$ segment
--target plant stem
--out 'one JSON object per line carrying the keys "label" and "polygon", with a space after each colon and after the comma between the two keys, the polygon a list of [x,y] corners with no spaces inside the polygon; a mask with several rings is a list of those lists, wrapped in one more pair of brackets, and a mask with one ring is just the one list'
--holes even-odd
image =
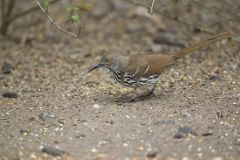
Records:
{"label": "plant stem", "polygon": [[[20,18],[27,15],[28,14],[34,11],[39,9],[39,7],[38,5],[26,10],[19,13],[17,13],[14,15],[12,15],[12,11],[14,8],[16,0],[9,0],[8,4],[5,0],[2,0],[1,9],[1,18],[0,33],[4,36],[6,36],[8,31],[8,29],[11,23]],[[48,4],[53,4],[61,0],[53,0]]]}
{"label": "plant stem", "polygon": [[10,24],[10,23],[9,19],[12,13],[12,11],[15,5],[15,0],[10,0],[8,4],[5,3],[5,0],[3,0],[2,3],[2,10],[1,14],[2,18],[0,29],[0,33],[5,36],[7,34],[8,28]]}
{"label": "plant stem", "polygon": [[[11,17],[9,21],[11,21],[11,22],[16,20],[17,19],[22,17],[30,13],[39,9],[39,8],[38,4],[37,6],[35,6],[20,13],[16,14]],[[53,1],[49,2],[49,5],[53,4],[60,1],[61,0],[51,0]]]}

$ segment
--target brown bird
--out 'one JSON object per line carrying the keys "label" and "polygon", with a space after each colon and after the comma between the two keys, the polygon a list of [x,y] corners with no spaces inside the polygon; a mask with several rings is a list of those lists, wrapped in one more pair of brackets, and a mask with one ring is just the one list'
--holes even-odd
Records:
{"label": "brown bird", "polygon": [[89,71],[90,72],[99,67],[103,67],[109,70],[115,80],[121,84],[125,86],[130,87],[135,89],[144,87],[147,91],[142,94],[135,97],[131,97],[130,100],[131,101],[141,97],[145,97],[153,94],[157,81],[159,76],[162,71],[176,63],[178,59],[198,49],[209,45],[220,40],[232,37],[232,32],[224,32],[219,34],[218,34],[201,41],[199,43],[195,44],[176,52],[173,54],[166,55],[160,54],[148,54],[144,55],[128,56],[113,54],[108,55],[103,57],[98,64],[94,65]]}

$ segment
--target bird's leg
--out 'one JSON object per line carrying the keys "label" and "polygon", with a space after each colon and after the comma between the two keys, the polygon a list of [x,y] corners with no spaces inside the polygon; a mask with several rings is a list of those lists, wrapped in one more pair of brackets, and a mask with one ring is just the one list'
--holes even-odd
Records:
{"label": "bird's leg", "polygon": [[154,91],[156,86],[156,82],[149,90],[149,88],[145,89],[148,91],[146,91],[141,94],[136,95],[129,98],[131,99],[127,100],[130,102],[142,99],[148,98],[150,96],[154,95]]}
{"label": "bird's leg", "polygon": [[154,95],[154,91],[156,86],[156,82],[150,90],[148,89],[147,88],[147,92],[143,93],[143,95],[148,96]]}
{"label": "bird's leg", "polygon": [[117,102],[120,101],[129,101],[130,98],[128,97],[133,97],[134,95],[135,93],[136,95],[137,88],[131,88],[134,90],[132,90],[127,93],[120,95],[119,100],[118,98]]}

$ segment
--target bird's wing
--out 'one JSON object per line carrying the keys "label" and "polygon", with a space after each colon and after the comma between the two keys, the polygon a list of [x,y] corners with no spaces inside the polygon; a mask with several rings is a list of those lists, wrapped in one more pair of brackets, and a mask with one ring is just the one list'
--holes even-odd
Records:
{"label": "bird's wing", "polygon": [[130,59],[126,69],[130,75],[131,74],[135,79],[137,79],[141,77],[147,77],[151,75],[158,75],[166,68],[174,64],[175,62],[174,58],[170,55],[152,54],[148,54],[150,55],[136,56],[132,56]]}

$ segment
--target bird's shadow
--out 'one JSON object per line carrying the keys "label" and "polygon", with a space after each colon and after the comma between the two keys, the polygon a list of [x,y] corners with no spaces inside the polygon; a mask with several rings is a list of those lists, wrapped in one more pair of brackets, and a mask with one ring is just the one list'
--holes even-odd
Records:
{"label": "bird's shadow", "polygon": [[126,104],[138,102],[144,101],[157,100],[169,98],[169,95],[171,95],[173,91],[171,90],[166,90],[161,92],[156,93],[152,92],[154,93],[147,95],[137,95],[133,97],[134,96],[130,96],[127,94],[121,95],[116,98],[115,96],[114,102],[120,105],[122,104]]}
{"label": "bird's shadow", "polygon": [[122,104],[128,103],[132,103],[142,101],[149,100],[155,97],[158,97],[154,94],[149,94],[151,95],[139,95],[132,97],[134,96],[122,95],[120,97],[116,97],[118,98],[114,100],[114,102],[121,105]]}

